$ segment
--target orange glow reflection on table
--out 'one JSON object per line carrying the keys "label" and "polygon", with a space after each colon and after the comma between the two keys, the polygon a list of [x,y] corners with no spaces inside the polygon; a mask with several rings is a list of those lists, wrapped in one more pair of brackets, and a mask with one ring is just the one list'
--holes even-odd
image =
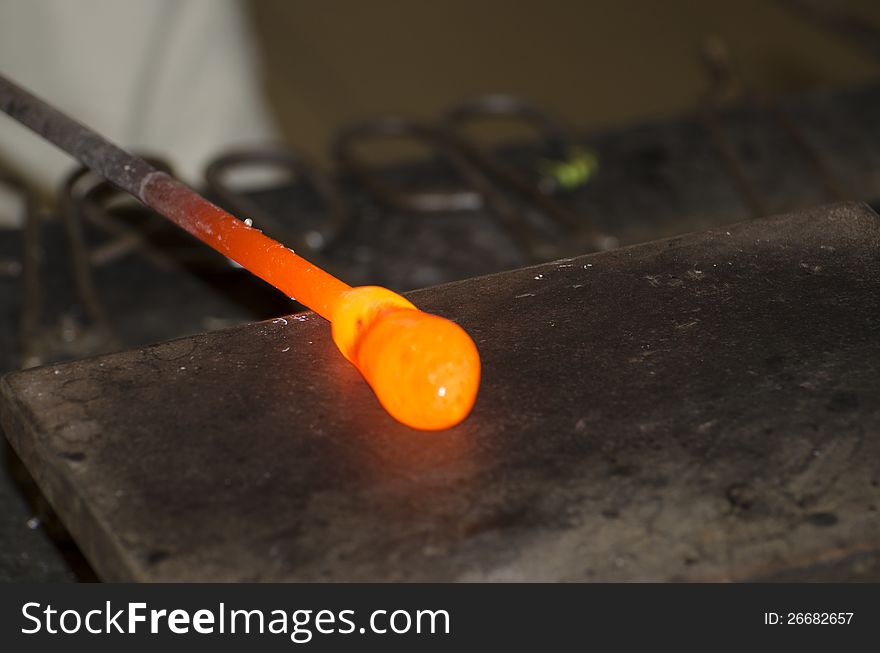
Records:
{"label": "orange glow reflection on table", "polygon": [[144,182],[140,196],[149,205],[210,246],[331,322],[334,341],[344,356],[358,368],[385,409],[396,419],[413,428],[433,430],[452,427],[468,415],[475,401],[480,379],[480,360],[474,343],[463,329],[449,320],[420,311],[406,299],[384,288],[370,286],[353,288],[297,255],[289,249],[229,214],[163,173],[152,173]]}

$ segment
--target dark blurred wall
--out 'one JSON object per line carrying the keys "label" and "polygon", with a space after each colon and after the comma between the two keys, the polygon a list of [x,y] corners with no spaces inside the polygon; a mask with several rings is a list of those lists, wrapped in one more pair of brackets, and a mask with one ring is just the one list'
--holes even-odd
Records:
{"label": "dark blurred wall", "polygon": [[[707,82],[696,51],[707,33],[719,34],[729,42],[746,77],[761,91],[781,94],[817,86],[854,84],[879,75],[880,64],[836,36],[800,19],[771,0],[713,2],[706,0],[596,0],[583,2],[552,0],[433,0],[326,0],[320,1],[250,0],[251,15],[264,49],[269,93],[288,139],[309,152],[322,152],[335,126],[365,115],[391,110],[429,119],[455,98],[492,91],[517,93],[532,97],[582,127],[599,127],[686,111],[697,101]],[[880,25],[880,1],[846,0],[835,4]]]}

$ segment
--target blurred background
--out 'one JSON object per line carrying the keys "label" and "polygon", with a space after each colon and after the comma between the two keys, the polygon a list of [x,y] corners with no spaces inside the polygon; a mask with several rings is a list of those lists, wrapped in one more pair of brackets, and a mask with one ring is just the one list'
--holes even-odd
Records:
{"label": "blurred background", "polygon": [[[610,0],[570,1],[562,0],[409,2],[405,0],[308,2],[277,0],[124,0],[116,3],[105,0],[3,0],[0,4],[0,65],[5,73],[123,145],[166,156],[192,183],[200,183],[207,160],[227,145],[280,140],[324,164],[331,164],[330,145],[338,129],[354,122],[390,113],[425,121],[438,120],[453,103],[494,92],[522,96],[582,133],[677,117],[693,111],[710,90],[704,53],[708,39],[722,42],[744,83],[761,97],[780,98],[817,89],[852,87],[876,78],[880,69],[880,4],[869,0],[746,0],[730,2]],[[14,125],[0,122],[0,162],[23,171],[48,195],[70,164],[69,159]],[[482,127],[480,138],[509,140],[516,130]]]}
{"label": "blurred background", "polygon": [[[869,44],[853,38],[858,25],[880,26],[880,4],[872,0],[807,1],[763,0],[720,1],[560,0],[408,2],[404,0],[300,2],[249,0],[246,9],[257,33],[266,73],[266,88],[285,138],[306,150],[321,156],[335,128],[366,115],[397,111],[423,119],[434,119],[453,101],[490,92],[525,95],[583,130],[594,130],[691,112],[706,91],[707,81],[699,50],[707,36],[716,35],[727,41],[743,75],[758,92],[780,96],[822,87],[851,86],[876,78],[880,72],[880,43]],[[856,27],[848,35],[838,30],[823,12],[850,17]]]}

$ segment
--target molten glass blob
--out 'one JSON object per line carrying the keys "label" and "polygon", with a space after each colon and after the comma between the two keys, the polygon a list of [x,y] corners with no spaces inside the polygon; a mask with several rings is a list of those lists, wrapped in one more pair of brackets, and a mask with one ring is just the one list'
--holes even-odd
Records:
{"label": "molten glass blob", "polygon": [[436,430],[448,428],[458,423],[468,415],[475,401],[480,381],[480,359],[474,343],[463,329],[449,320],[420,311],[404,298],[383,287],[356,287],[342,294],[332,312],[332,337],[344,356],[358,368],[385,409],[400,422],[417,429]]}

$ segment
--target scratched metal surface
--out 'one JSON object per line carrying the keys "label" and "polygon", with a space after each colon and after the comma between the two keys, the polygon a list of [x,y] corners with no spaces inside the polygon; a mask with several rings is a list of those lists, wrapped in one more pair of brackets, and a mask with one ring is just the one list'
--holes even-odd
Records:
{"label": "scratched metal surface", "polygon": [[484,361],[484,383],[472,417],[454,430],[434,434],[410,431],[385,416],[356,372],[334,351],[326,324],[310,313],[109,355],[5,376],[0,414],[6,434],[102,579],[169,580],[566,580],[819,578],[856,562],[874,570],[880,542],[880,391],[880,341],[875,334],[880,312],[880,222],[865,206],[848,203],[451,284],[413,294],[420,306],[457,319],[475,337]]}

